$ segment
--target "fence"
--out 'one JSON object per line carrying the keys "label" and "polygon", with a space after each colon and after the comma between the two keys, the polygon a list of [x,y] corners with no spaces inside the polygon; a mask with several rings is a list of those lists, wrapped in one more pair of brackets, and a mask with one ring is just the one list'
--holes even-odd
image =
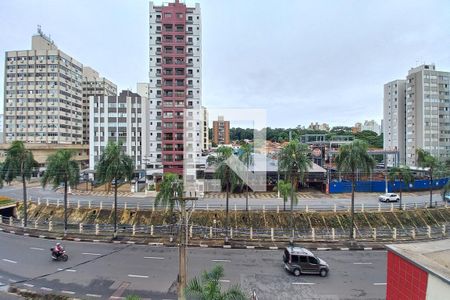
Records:
{"label": "fence", "polygon": [[[295,228],[294,230],[282,228],[239,228],[231,227],[228,231],[228,236],[232,239],[281,241],[288,240],[293,236],[295,240],[310,241],[335,241],[348,239],[349,234],[349,230],[338,228]],[[446,237],[449,224],[443,224],[439,226],[416,227],[404,228],[363,228],[359,229],[355,228],[353,232],[355,239],[369,241],[407,239],[411,240],[420,239]],[[123,235],[142,238],[155,237],[177,236],[180,229],[180,224],[168,225],[140,225],[118,224],[118,234]],[[113,225],[109,224],[68,224],[67,229],[67,234],[80,235],[88,235],[102,237],[111,237],[113,232]],[[213,226],[200,226],[192,224],[188,226],[188,233],[191,238],[210,239],[223,238],[226,234],[226,229],[221,227]],[[30,220],[29,224],[29,228],[39,230],[46,232],[62,233],[65,229],[63,223],[50,221],[39,222],[35,220]],[[0,216],[0,224],[7,225],[13,227],[23,227],[23,220],[7,217]]]}
{"label": "fence", "polygon": [[[315,212],[326,211],[341,212],[350,211],[350,205],[332,204],[323,205],[319,204],[310,204],[308,205],[298,204],[293,207],[294,211]],[[85,208],[108,209],[114,208],[114,202],[110,201],[101,201],[83,200],[71,201],[68,198],[68,208]],[[400,208],[398,203],[384,203],[368,204],[363,203],[359,204],[355,204],[355,212],[393,211]],[[150,202],[146,203],[130,203],[121,201],[117,203],[119,209],[140,210],[167,210],[168,206],[156,206]],[[59,207],[63,207],[63,200],[54,198],[35,198],[31,197],[29,201],[38,205],[53,205]],[[283,205],[269,204],[259,204],[257,205],[249,205],[248,208],[251,211],[274,211],[281,212],[283,209]],[[226,210],[225,204],[210,204],[206,201],[198,202],[194,204],[196,210]],[[429,200],[423,200],[425,201],[413,203],[403,203],[401,208],[404,210],[412,210],[420,208],[425,208],[429,206]],[[245,204],[232,204],[228,208],[233,211],[241,211],[246,209]],[[448,207],[448,203],[441,201],[434,201],[433,207]],[[286,210],[290,209],[290,205],[286,205]]]}

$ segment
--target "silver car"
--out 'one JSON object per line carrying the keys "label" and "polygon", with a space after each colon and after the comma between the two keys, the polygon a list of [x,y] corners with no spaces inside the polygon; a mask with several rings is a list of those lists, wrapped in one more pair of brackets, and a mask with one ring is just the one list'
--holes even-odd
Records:
{"label": "silver car", "polygon": [[327,276],[329,269],[329,265],[325,261],[320,258],[316,256],[310,251],[304,248],[298,247],[286,247],[284,251],[283,260],[285,269],[290,272],[296,276],[300,276],[302,274],[317,274],[323,277]]}

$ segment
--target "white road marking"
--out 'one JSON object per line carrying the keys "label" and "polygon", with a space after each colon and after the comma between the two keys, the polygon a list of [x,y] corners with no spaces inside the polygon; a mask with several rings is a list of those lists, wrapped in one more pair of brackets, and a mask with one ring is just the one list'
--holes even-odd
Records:
{"label": "white road marking", "polygon": [[144,257],[144,259],[152,259],[159,260],[163,260],[166,258],[162,257]]}
{"label": "white road marking", "polygon": [[210,261],[214,262],[231,262],[231,260],[221,259],[215,259]]}
{"label": "white road marking", "polygon": [[135,278],[148,278],[149,276],[144,275],[140,275],[128,274],[128,277]]}
{"label": "white road marking", "polygon": [[370,262],[356,262],[352,264],[359,265],[372,265],[372,263]]}
{"label": "white road marking", "polygon": [[99,256],[103,255],[102,254],[96,253],[81,253],[84,255]]}
{"label": "white road marking", "polygon": [[304,282],[292,282],[293,285],[313,285],[316,283]]}
{"label": "white road marking", "polygon": [[32,247],[29,249],[33,250],[44,251],[44,249],[42,248]]}
{"label": "white road marking", "polygon": [[76,293],[72,291],[68,291],[62,290],[61,292],[65,294],[75,295],[74,294]]}
{"label": "white road marking", "polygon": [[46,291],[52,291],[53,289],[45,287],[41,287],[40,289]]}
{"label": "white road marking", "polygon": [[15,264],[18,262],[16,261],[15,261],[7,259],[2,259],[3,261]]}
{"label": "white road marking", "polygon": [[101,298],[102,296],[103,295],[93,294],[86,294],[86,296],[96,298]]}
{"label": "white road marking", "polygon": [[373,285],[378,286],[383,286],[388,284],[386,283],[373,283]]}
{"label": "white road marking", "polygon": [[9,278],[8,281],[11,282],[17,282],[13,279]]}
{"label": "white road marking", "polygon": [[349,251],[349,248],[340,248],[341,251]]}
{"label": "white road marking", "polygon": [[77,271],[74,269],[64,269],[58,268],[58,271],[75,272]]}
{"label": "white road marking", "polygon": [[224,279],[220,279],[219,282],[228,283],[230,282],[230,280]]}
{"label": "white road marking", "polygon": [[31,288],[35,286],[32,284],[24,283],[24,286],[31,287]]}

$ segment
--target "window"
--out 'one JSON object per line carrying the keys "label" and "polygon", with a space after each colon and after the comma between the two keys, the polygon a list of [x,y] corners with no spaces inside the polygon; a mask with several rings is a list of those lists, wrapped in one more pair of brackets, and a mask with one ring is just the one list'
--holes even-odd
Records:
{"label": "window", "polygon": [[316,258],[314,257],[308,257],[309,259],[309,263],[312,264],[318,264],[318,262]]}
{"label": "window", "polygon": [[302,263],[306,263],[307,261],[307,257],[305,256],[300,256],[300,262]]}

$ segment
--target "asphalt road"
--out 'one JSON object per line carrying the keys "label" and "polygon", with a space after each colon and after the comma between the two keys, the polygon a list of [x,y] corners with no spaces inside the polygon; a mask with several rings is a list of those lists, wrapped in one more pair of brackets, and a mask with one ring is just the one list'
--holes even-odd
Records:
{"label": "asphalt road", "polygon": [[[63,243],[69,255],[68,263],[51,261],[49,248],[54,246],[54,241],[0,233],[0,285],[14,284],[18,287],[45,293],[56,293],[84,299],[119,299],[131,293],[149,299],[176,299],[176,281],[178,270],[178,253],[176,248],[155,247],[138,245],[102,244],[67,242]],[[282,250],[247,250],[200,248],[190,248],[188,262],[189,278],[196,276],[218,264],[223,264],[225,273],[222,284],[224,289],[234,284],[240,284],[243,290],[248,293],[255,290],[260,300],[289,299],[384,299],[386,291],[386,251],[320,251],[316,254],[330,264],[330,274],[325,278],[314,275],[291,276],[282,268]]]}
{"label": "asphalt road", "polygon": [[[325,195],[305,194],[300,196],[298,205],[301,206],[309,205],[328,206],[332,209],[333,205],[346,206],[350,206],[350,197],[346,195]],[[62,202],[63,196],[61,192],[51,190],[50,188],[44,189],[36,187],[28,187],[28,196],[37,199],[39,196],[42,200],[48,198],[55,201],[59,198]],[[75,203],[79,200],[86,205],[88,200],[94,203],[102,202],[105,204],[111,204],[114,200],[113,196],[77,195],[69,195],[69,201]],[[416,203],[421,206],[429,202],[429,193],[424,192],[418,193],[405,193],[403,196],[403,203]],[[356,205],[378,205],[378,193],[356,193],[355,198]],[[133,206],[138,204],[151,206],[154,202],[154,198],[148,197],[119,197],[119,203],[127,202],[128,205]],[[283,204],[283,200],[275,198],[267,198],[259,199],[249,198],[249,205],[255,207],[265,205],[279,205],[281,210]],[[13,186],[4,186],[0,191],[0,195],[2,195],[17,199],[22,199],[22,187],[18,185]],[[211,206],[225,206],[225,199],[221,198],[205,198],[197,201],[197,205],[206,207],[207,204]],[[245,207],[245,195],[243,194],[242,198],[231,198],[229,202],[232,208],[235,204],[242,209]],[[439,191],[434,191],[433,196],[433,201],[443,202]],[[385,207],[391,204],[382,203]]]}

